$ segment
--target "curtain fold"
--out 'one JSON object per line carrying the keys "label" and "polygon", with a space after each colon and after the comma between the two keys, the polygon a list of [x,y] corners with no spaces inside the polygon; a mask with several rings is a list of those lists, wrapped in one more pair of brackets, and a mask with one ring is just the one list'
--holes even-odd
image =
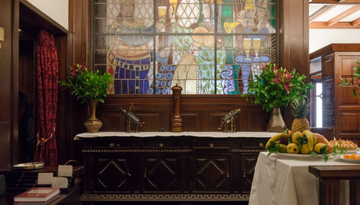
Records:
{"label": "curtain fold", "polygon": [[46,166],[57,166],[58,162],[57,156],[56,135],[55,137],[56,123],[56,118],[58,98],[58,57],[55,45],[54,36],[43,30],[39,32],[39,38],[37,54],[37,72],[38,94],[38,127],[37,140],[35,154],[35,161],[44,162]]}

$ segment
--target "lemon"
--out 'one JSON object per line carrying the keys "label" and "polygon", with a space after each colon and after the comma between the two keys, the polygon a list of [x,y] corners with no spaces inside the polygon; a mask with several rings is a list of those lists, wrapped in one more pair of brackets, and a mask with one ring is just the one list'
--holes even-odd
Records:
{"label": "lemon", "polygon": [[299,152],[298,145],[294,143],[291,143],[287,145],[287,153],[296,154],[300,153]]}
{"label": "lemon", "polygon": [[302,144],[304,145],[301,145],[300,149],[300,153],[303,154],[307,154],[311,153],[311,152],[308,147],[307,144]]}

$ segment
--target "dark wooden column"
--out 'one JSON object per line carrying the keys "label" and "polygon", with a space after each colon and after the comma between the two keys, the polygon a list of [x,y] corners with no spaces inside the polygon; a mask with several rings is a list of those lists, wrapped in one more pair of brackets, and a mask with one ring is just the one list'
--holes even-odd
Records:
{"label": "dark wooden column", "polygon": [[[15,89],[12,78],[18,75],[15,69],[12,69],[17,65],[18,59],[18,50],[12,50],[17,48],[18,42],[13,42],[13,40],[18,34],[18,29],[15,30],[14,26],[18,25],[18,11],[15,15],[15,7],[18,9],[19,0],[10,1],[12,0],[0,0],[0,13],[3,15],[0,19],[0,25],[4,30],[4,41],[0,41],[0,54],[1,58],[0,63],[0,68],[1,72],[0,79],[1,84],[0,89],[0,106],[1,104],[0,113],[0,142],[1,146],[0,151],[0,168],[11,167],[11,154],[15,155],[17,161],[17,150],[13,149],[17,147],[17,143],[11,148],[11,136],[17,136],[12,138],[15,144],[18,140],[17,131],[17,113],[13,108],[19,105],[13,99],[16,92],[16,100],[17,100],[18,91]],[[14,24],[12,20],[14,17]]]}
{"label": "dark wooden column", "polygon": [[[279,18],[278,25],[278,43],[279,55],[278,57],[280,65],[290,70],[294,68],[301,74],[306,74],[304,75],[309,76],[309,3],[307,0],[303,1],[295,0],[279,0],[278,5],[278,12]],[[293,120],[293,118],[290,113],[289,108],[287,108],[284,115],[287,126],[290,127]],[[310,80],[308,77],[308,82]]]}
{"label": "dark wooden column", "polygon": [[[69,32],[67,42],[67,59],[68,57],[67,65],[68,67],[78,63],[81,64],[86,64],[91,67],[92,66],[91,59],[91,20],[92,16],[91,11],[91,7],[92,1],[84,0],[68,0],[69,4],[69,24],[68,28]],[[65,149],[68,149],[68,152],[63,154],[66,159],[74,158],[80,161],[80,149],[78,144],[72,138],[78,133],[87,132],[83,124],[87,118],[86,113],[86,105],[79,102],[74,96],[70,95],[67,89],[62,96],[67,104],[66,108],[64,110],[63,120],[66,121],[65,134],[65,138],[62,143]],[[60,77],[64,80],[70,71],[68,68],[64,74]]]}

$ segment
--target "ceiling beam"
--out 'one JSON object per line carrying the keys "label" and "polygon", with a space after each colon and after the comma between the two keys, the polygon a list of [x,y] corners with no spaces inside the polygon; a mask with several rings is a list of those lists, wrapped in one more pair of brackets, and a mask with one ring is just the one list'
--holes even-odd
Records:
{"label": "ceiling beam", "polygon": [[318,18],[324,14],[328,11],[337,6],[335,5],[326,5],[322,7],[311,15],[309,18],[309,23],[310,23]]}
{"label": "ceiling beam", "polygon": [[335,0],[313,0],[308,3],[313,4],[353,4],[360,3],[360,0],[341,0],[343,1]]}
{"label": "ceiling beam", "polygon": [[356,26],[353,26],[351,22],[340,22],[335,24],[331,26],[329,26],[328,27],[327,22],[313,22],[309,24],[309,28],[312,29],[360,29],[360,24]]}
{"label": "ceiling beam", "polygon": [[355,5],[357,6],[354,6],[347,10],[343,12],[337,16],[329,20],[327,23],[328,26],[331,26],[337,23],[341,20],[360,10],[360,5]]}
{"label": "ceiling beam", "polygon": [[357,19],[352,22],[351,21],[352,26],[356,26],[360,25],[360,18]]}

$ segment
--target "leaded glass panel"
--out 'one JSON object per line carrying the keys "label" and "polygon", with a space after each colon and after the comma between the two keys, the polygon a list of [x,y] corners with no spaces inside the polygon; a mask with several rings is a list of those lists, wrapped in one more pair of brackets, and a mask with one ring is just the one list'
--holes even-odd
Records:
{"label": "leaded glass panel", "polygon": [[109,93],[116,94],[171,94],[171,87],[177,84],[183,87],[182,94],[240,94],[247,93],[249,81],[254,80],[253,75],[262,73],[260,67],[261,63],[276,62],[276,0],[137,0],[95,0],[94,5],[94,36],[93,45],[94,67],[109,71],[114,80]]}

